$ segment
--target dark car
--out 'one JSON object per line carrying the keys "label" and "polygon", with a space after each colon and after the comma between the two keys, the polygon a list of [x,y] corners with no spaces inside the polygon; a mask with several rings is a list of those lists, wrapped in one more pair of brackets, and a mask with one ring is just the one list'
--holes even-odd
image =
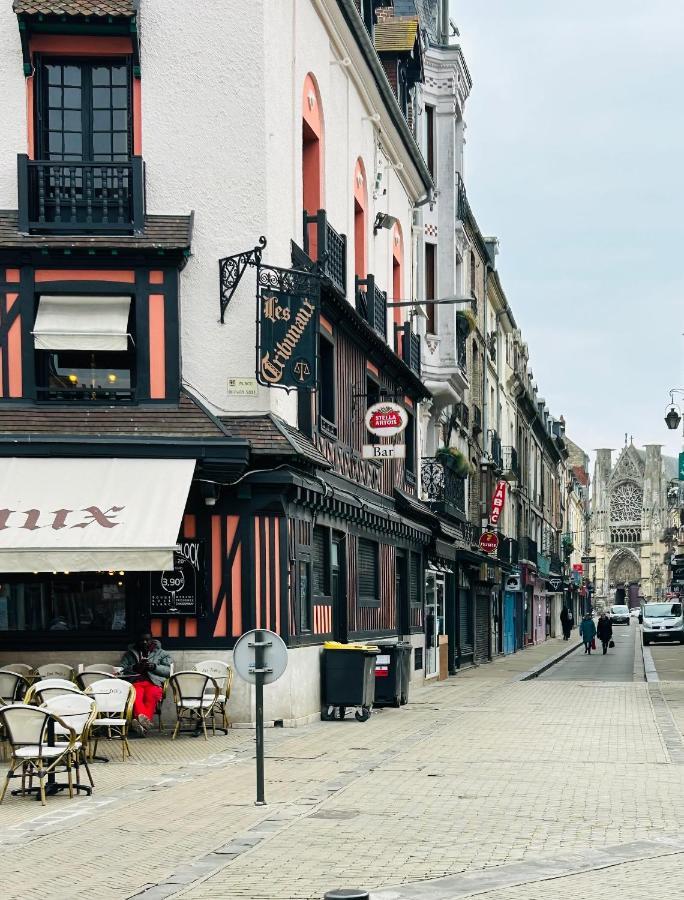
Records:
{"label": "dark car", "polygon": [[624,624],[629,626],[631,621],[629,608],[625,605],[613,605],[610,609],[610,613],[609,613],[612,624]]}

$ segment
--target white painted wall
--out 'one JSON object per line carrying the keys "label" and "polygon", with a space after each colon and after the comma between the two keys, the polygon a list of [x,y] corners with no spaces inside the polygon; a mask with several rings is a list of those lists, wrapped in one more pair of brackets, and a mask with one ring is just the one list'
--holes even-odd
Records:
{"label": "white painted wall", "polygon": [[2,97],[0,101],[0,209],[17,209],[17,154],[27,152],[26,90],[17,17],[12,11],[12,3],[2,3],[0,7],[0,85],[2,85]]}

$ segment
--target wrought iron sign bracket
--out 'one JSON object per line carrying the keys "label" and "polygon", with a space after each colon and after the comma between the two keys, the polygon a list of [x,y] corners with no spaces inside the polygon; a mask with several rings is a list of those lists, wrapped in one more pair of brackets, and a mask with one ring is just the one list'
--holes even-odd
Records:
{"label": "wrought iron sign bracket", "polygon": [[[378,402],[386,401],[399,402],[403,402],[405,394],[401,391],[388,391],[381,388],[378,395],[372,394],[376,398]],[[354,416],[359,406],[357,400],[364,399],[367,405],[368,398],[372,395],[363,391],[358,392],[354,391],[352,394],[352,416]],[[365,416],[365,405],[361,408]],[[354,385],[355,389],[359,385]]]}
{"label": "wrought iron sign bracket", "polygon": [[248,266],[259,267],[261,263],[262,253],[267,244],[267,239],[262,235],[257,246],[250,250],[234,255],[219,259],[220,281],[220,323],[224,324],[225,312]]}

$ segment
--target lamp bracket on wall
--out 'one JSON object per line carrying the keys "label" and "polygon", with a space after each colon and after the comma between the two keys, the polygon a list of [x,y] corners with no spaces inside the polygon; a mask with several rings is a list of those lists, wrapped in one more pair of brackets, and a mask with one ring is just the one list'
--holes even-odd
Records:
{"label": "lamp bracket on wall", "polygon": [[223,258],[219,260],[220,280],[220,321],[223,325],[225,312],[243,276],[247,266],[260,266],[262,257],[262,253],[267,244],[267,239],[262,235],[257,246],[247,251]]}

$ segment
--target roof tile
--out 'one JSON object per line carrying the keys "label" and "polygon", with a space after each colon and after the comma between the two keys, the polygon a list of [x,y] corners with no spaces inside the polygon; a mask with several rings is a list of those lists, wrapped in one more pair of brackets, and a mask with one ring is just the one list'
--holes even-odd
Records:
{"label": "roof tile", "polygon": [[378,53],[389,52],[395,53],[400,52],[411,52],[415,45],[418,35],[419,22],[417,18],[408,17],[400,19],[396,18],[376,23],[374,34],[375,46]]}
{"label": "roof tile", "polygon": [[131,17],[135,15],[133,0],[14,0],[13,9],[16,14],[36,15],[40,14],[49,15],[83,16],[104,17],[110,16],[119,17]]}
{"label": "roof tile", "polygon": [[329,469],[331,465],[310,440],[297,429],[271,413],[253,416],[237,416],[221,417],[221,422],[236,436],[249,440],[253,455],[262,455],[300,457],[319,467]]}

